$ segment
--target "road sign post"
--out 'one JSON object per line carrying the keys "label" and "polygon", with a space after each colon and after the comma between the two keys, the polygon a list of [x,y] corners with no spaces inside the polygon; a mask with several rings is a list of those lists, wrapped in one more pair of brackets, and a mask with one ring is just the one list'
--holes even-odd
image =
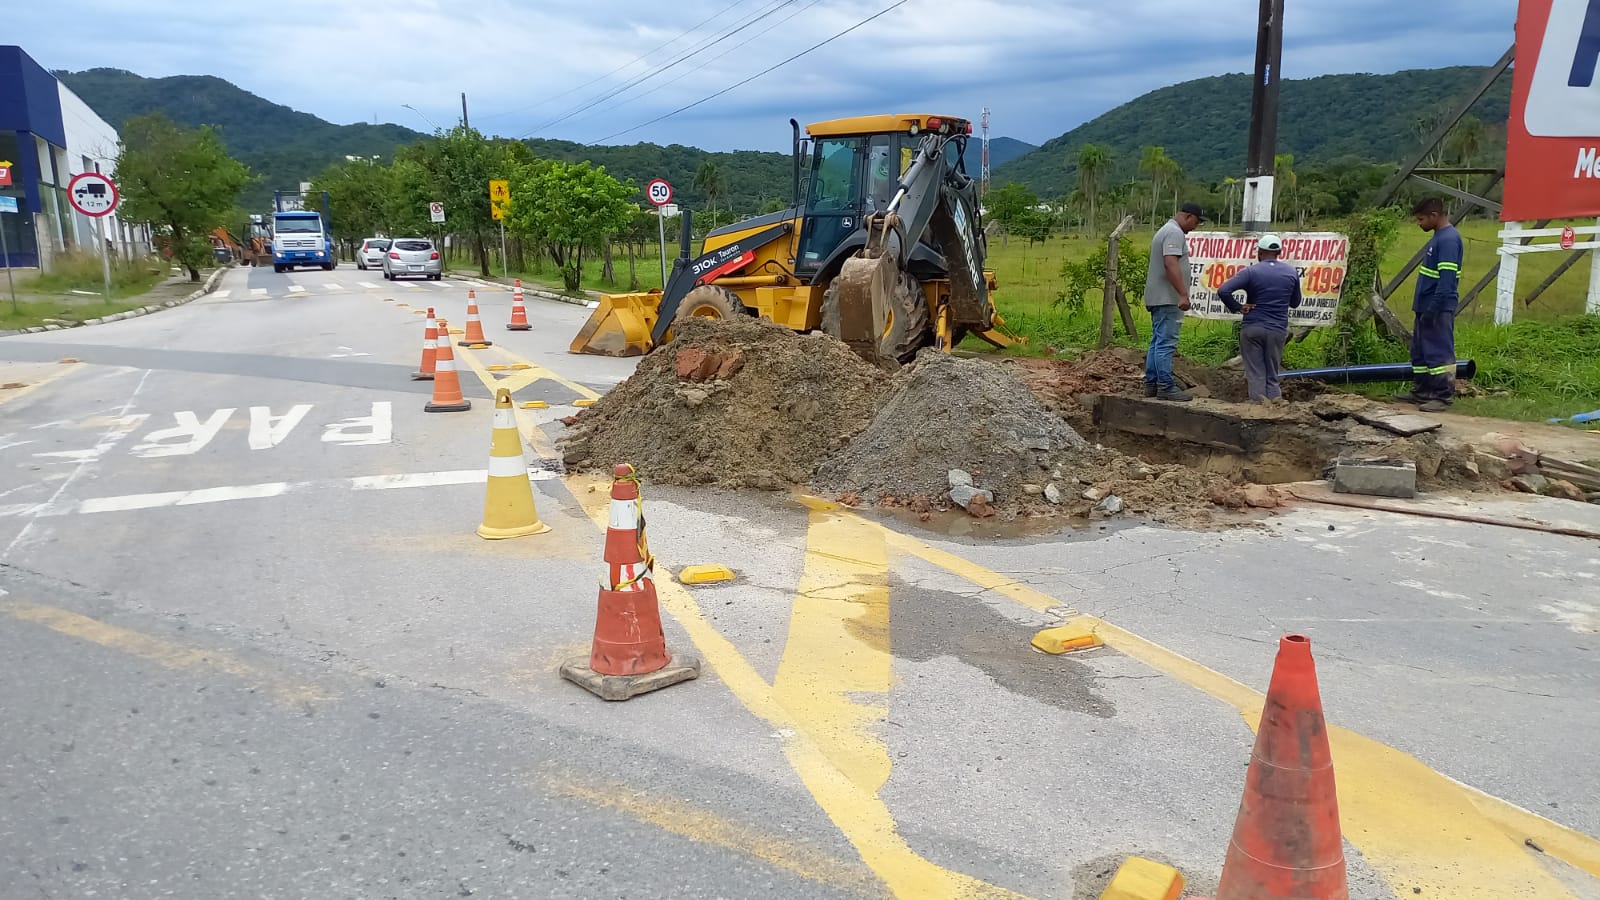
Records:
{"label": "road sign post", "polygon": [[17,299],[9,256],[8,243],[5,236],[6,228],[4,213],[20,213],[17,198],[4,196],[0,196],[0,260],[4,261],[14,314],[19,312]]}
{"label": "road sign post", "polygon": [[664,218],[664,207],[670,203],[673,197],[673,190],[670,184],[663,179],[655,179],[648,184],[646,192],[648,201],[657,208],[661,258],[660,260],[662,289],[666,289],[667,275]]}
{"label": "road sign post", "polygon": [[68,200],[72,207],[79,212],[96,220],[97,236],[102,263],[105,299],[107,303],[111,303],[111,282],[109,254],[105,238],[104,218],[114,212],[119,203],[120,196],[116,186],[109,177],[98,172],[85,172],[71,178],[68,187]]}

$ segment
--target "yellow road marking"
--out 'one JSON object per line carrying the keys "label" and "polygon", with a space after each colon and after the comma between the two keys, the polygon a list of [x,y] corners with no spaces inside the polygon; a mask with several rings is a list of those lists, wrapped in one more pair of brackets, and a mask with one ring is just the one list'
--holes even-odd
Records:
{"label": "yellow road marking", "polygon": [[221,652],[187,646],[107,623],[59,608],[17,600],[0,600],[0,611],[18,620],[41,625],[62,634],[121,651],[172,670],[199,669],[217,671],[249,683],[266,687],[282,704],[300,707],[328,699],[327,693],[314,686],[292,683]]}
{"label": "yellow road marking", "polygon": [[[41,363],[37,368],[45,373],[23,387],[0,391],[0,405],[18,400],[60,379],[85,369],[81,366],[62,367],[53,363],[47,370]],[[0,378],[0,382],[10,380],[6,378]]]}
{"label": "yellow road marking", "polygon": [[810,510],[804,569],[793,605],[784,652],[773,686],[773,695],[813,737],[831,761],[860,789],[875,794],[889,778],[891,763],[886,745],[874,732],[874,726],[885,718],[890,685],[888,555],[882,533],[862,521],[824,509]]}
{"label": "yellow road marking", "polygon": [[498,344],[489,349],[509,359],[513,363],[525,367],[523,371],[525,376],[529,377],[529,382],[540,380],[552,380],[567,387],[586,399],[597,400],[600,395],[591,389],[579,383],[569,380],[555,372],[521,356]]}
{"label": "yellow road marking", "polygon": [[821,884],[866,895],[883,896],[883,884],[857,861],[842,859],[801,843],[770,835],[679,800],[648,796],[625,784],[580,782],[566,778],[550,778],[545,783],[552,791],[595,805],[617,810],[663,830],[698,842],[722,847],[749,855],[772,866]]}
{"label": "yellow road marking", "polygon": [[[682,627],[717,675],[747,710],[783,733],[785,754],[814,799],[895,895],[908,898],[985,897],[1019,897],[1013,892],[940,867],[913,852],[898,833],[892,815],[876,793],[862,789],[830,760],[740,652],[707,621],[691,595],[663,571],[654,581],[662,608]],[[609,482],[590,476],[574,475],[567,479],[568,488],[598,527],[604,530],[609,520]]]}
{"label": "yellow road marking", "polygon": [[[1513,896],[1562,898],[1573,897],[1522,844],[1531,836],[1547,853],[1593,875],[1600,876],[1600,841],[1447,778],[1408,754],[1341,727],[1329,725],[1344,837],[1361,851],[1366,861],[1403,897],[1419,887],[1425,895],[1458,898],[1495,898]],[[1071,622],[1093,628],[1109,646],[1234,707],[1253,730],[1258,726],[1264,694],[1161,646],[1092,616],[1079,616]],[[1062,606],[1062,602],[1027,585],[878,524],[868,523],[883,531],[889,546],[945,569],[985,589],[1039,612]]]}
{"label": "yellow road marking", "polygon": [[[456,357],[463,360],[491,393],[501,389],[510,390],[513,395],[536,380],[532,373],[522,373],[504,378],[496,378],[477,358],[476,352],[464,348]],[[541,458],[553,460],[562,458],[553,443],[521,409],[514,406],[513,412],[519,431],[527,445],[532,447]]]}

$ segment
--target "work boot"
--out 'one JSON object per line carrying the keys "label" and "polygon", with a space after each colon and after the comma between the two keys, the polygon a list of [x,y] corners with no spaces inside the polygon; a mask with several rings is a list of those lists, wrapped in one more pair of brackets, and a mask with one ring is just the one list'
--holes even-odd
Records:
{"label": "work boot", "polygon": [[1413,391],[1406,391],[1408,392],[1398,393],[1392,396],[1392,401],[1399,403],[1418,405],[1424,402],[1424,398],[1419,397]]}
{"label": "work boot", "polygon": [[1156,398],[1164,401],[1175,402],[1189,402],[1194,399],[1193,395],[1177,388],[1176,386],[1159,388],[1156,394]]}
{"label": "work boot", "polygon": [[1153,382],[1144,382],[1144,398],[1155,398],[1158,393],[1157,385]]}
{"label": "work boot", "polygon": [[1446,401],[1434,399],[1423,402],[1419,405],[1419,411],[1423,412],[1436,413],[1447,412],[1450,408],[1450,403]]}

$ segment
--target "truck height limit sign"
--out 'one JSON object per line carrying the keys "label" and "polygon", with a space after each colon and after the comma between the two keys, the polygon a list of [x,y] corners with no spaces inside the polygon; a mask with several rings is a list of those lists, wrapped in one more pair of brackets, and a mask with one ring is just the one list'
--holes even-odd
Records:
{"label": "truck height limit sign", "polygon": [[114,183],[104,175],[92,172],[87,172],[75,176],[68,184],[68,199],[73,208],[84,215],[97,218],[108,215],[116,209],[119,201],[119,194]]}

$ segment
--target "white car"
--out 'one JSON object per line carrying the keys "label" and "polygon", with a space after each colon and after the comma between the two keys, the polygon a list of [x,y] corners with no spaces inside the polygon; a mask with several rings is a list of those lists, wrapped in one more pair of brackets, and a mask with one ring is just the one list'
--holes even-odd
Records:
{"label": "white car", "polygon": [[391,246],[391,239],[372,237],[364,240],[356,255],[357,269],[364,270],[371,268],[382,268],[385,257]]}

